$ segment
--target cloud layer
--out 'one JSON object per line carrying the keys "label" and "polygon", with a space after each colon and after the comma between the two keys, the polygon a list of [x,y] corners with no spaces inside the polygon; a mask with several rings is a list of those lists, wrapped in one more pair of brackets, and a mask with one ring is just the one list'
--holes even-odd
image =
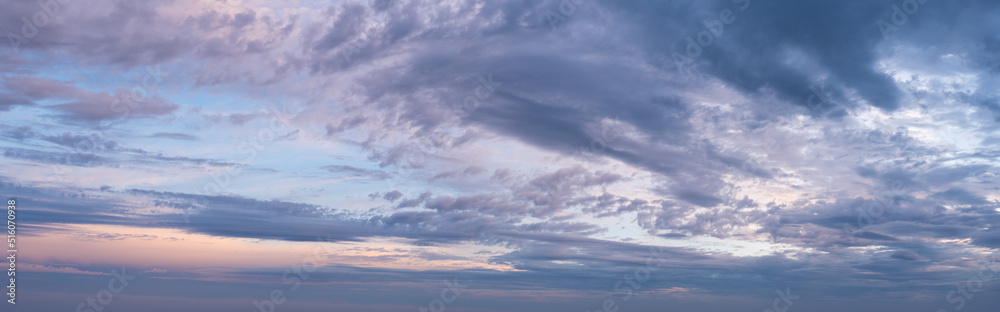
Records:
{"label": "cloud layer", "polygon": [[[29,309],[69,309],[99,291],[113,268],[127,267],[140,277],[112,303],[119,310],[161,302],[164,310],[222,311],[251,309],[276,288],[289,297],[278,309],[318,311],[334,306],[364,311],[409,310],[437,299],[443,280],[458,279],[466,288],[446,308],[462,311],[597,309],[608,300],[624,310],[653,311],[668,306],[703,310],[768,309],[778,288],[799,295],[791,309],[810,311],[928,309],[986,311],[997,304],[999,285],[991,273],[974,293],[966,281],[993,271],[1000,242],[1000,189],[997,185],[1000,53],[1000,3],[985,1],[643,1],[611,2],[570,0],[459,2],[383,0],[338,3],[174,0],[170,1],[71,3],[4,2],[0,20],[10,42],[0,54],[0,183],[5,196],[19,200],[26,244],[37,243],[39,252],[24,252],[26,286],[22,297]],[[77,242],[101,250],[115,246],[158,246],[165,262],[118,252],[65,254]],[[287,271],[316,263],[293,290]],[[664,259],[641,283],[634,280],[651,259]],[[182,246],[210,246],[208,250],[192,261]],[[225,254],[246,255],[260,261],[256,266]],[[309,255],[316,245],[325,256]]]}

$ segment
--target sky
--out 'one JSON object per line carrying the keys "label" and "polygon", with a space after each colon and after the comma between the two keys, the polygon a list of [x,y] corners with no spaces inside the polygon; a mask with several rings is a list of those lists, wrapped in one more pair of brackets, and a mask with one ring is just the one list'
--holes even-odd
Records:
{"label": "sky", "polygon": [[0,1],[0,137],[0,190],[16,229],[16,303],[3,303],[3,311],[432,311],[436,312],[563,311],[774,311],[779,312],[996,311],[1000,291],[1000,2],[984,0],[708,0],[704,1],[512,0],[482,1],[370,0],[336,1],[282,0]]}

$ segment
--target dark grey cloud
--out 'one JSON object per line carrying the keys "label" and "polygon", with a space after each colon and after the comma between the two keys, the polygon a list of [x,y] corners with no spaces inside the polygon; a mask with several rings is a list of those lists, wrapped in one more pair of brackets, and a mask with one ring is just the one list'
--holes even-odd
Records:
{"label": "dark grey cloud", "polygon": [[390,201],[390,202],[394,202],[395,201],[403,196],[403,194],[397,190],[393,190],[393,191],[383,194],[383,198]]}
{"label": "dark grey cloud", "polygon": [[985,198],[979,195],[960,188],[953,188],[945,191],[933,194],[932,197],[960,204],[977,205],[981,205],[989,203]]}
{"label": "dark grey cloud", "polygon": [[32,103],[44,100],[53,102],[45,107],[55,110],[64,118],[71,121],[96,122],[120,118],[148,118],[172,113],[178,108],[177,104],[158,96],[152,96],[147,92],[143,93],[122,89],[117,90],[113,93],[103,92],[91,92],[74,86],[75,83],[28,76],[5,76],[3,84],[13,96],[19,96],[32,99]]}
{"label": "dark grey cloud", "polygon": [[171,133],[159,132],[151,135],[149,137],[160,138],[165,138],[177,140],[194,141],[198,140],[198,137],[192,135],[180,133]]}
{"label": "dark grey cloud", "polygon": [[891,258],[900,260],[909,261],[915,261],[920,260],[920,256],[915,253],[908,251],[897,251],[890,255]]}
{"label": "dark grey cloud", "polygon": [[331,165],[322,168],[332,173],[348,177],[355,177],[366,178],[376,180],[382,180],[390,178],[391,174],[382,170],[366,169],[343,165]]}
{"label": "dark grey cloud", "polygon": [[240,164],[213,159],[195,158],[180,156],[170,156],[159,153],[154,153],[139,149],[129,149],[115,148],[113,142],[95,146],[90,144],[94,141],[80,141],[84,144],[76,145],[64,145],[62,149],[58,151],[39,149],[9,148],[0,148],[3,152],[3,157],[7,158],[24,160],[29,162],[86,167],[94,167],[101,166],[115,168],[126,166],[138,166],[151,165],[155,166],[188,165],[205,165],[217,167],[238,167]]}
{"label": "dark grey cloud", "polygon": [[363,24],[367,16],[367,8],[360,5],[350,4],[342,6],[331,6],[327,8],[325,13],[332,22],[328,31],[319,38],[315,44],[314,49],[322,51],[333,49],[338,47],[360,32]]}
{"label": "dark grey cloud", "polygon": [[3,148],[3,157],[13,159],[18,159],[35,162],[50,164],[56,164],[86,167],[101,166],[105,165],[110,166],[117,166],[116,162],[110,160],[109,158],[89,153],[61,152],[51,152],[28,149],[14,148]]}

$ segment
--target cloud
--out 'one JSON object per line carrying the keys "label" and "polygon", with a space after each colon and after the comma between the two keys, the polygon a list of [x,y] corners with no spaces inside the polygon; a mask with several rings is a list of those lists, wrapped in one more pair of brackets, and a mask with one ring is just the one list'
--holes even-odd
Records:
{"label": "cloud", "polygon": [[192,135],[180,133],[170,133],[158,132],[160,133],[155,133],[149,136],[151,137],[158,138],[165,138],[179,140],[194,141],[198,140],[198,137]]}
{"label": "cloud", "polygon": [[390,173],[380,170],[376,170],[366,169],[343,165],[329,165],[322,168],[332,173],[349,177],[360,177],[378,180],[383,180],[391,177]]}
{"label": "cloud", "polygon": [[908,251],[897,251],[890,255],[891,258],[900,260],[909,261],[915,261],[920,260],[920,256],[915,253]]}
{"label": "cloud", "polygon": [[957,203],[962,204],[977,205],[981,205],[989,203],[984,197],[959,188],[953,188],[945,191],[933,194],[932,197]]}
{"label": "cloud", "polygon": [[84,271],[76,268],[70,267],[56,267],[41,265],[30,263],[22,263],[17,266],[19,271],[30,272],[60,273],[69,274],[96,275],[110,275],[106,273]]}

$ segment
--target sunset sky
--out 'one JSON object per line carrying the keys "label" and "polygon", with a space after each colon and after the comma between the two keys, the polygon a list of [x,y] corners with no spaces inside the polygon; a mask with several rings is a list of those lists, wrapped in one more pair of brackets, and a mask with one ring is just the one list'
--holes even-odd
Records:
{"label": "sunset sky", "polygon": [[2,303],[1,311],[306,311],[552,312],[557,311],[995,312],[1000,299],[1000,1],[982,0],[709,0],[705,1],[515,0],[479,1],[372,0],[336,1],[280,0],[0,1],[0,148],[0,195],[17,203],[17,304]]}

